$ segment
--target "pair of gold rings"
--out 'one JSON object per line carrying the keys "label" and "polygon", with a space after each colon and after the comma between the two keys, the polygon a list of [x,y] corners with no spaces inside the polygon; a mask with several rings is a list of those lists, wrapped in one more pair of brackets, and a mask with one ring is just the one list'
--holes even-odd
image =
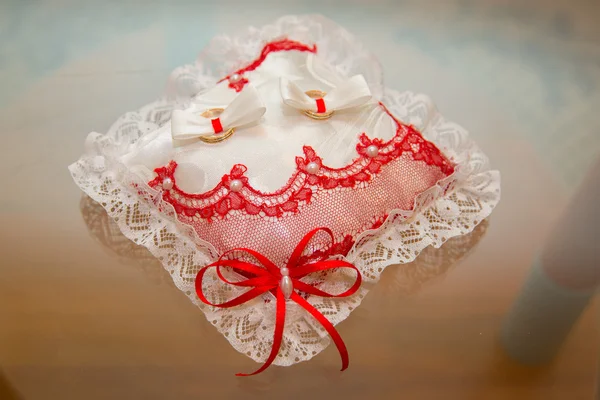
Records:
{"label": "pair of gold rings", "polygon": [[[210,135],[203,135],[199,136],[200,140],[206,143],[212,144],[221,142],[231,137],[235,132],[235,128],[229,128],[229,129],[221,133]],[[324,120],[330,118],[334,111],[328,111],[320,113],[309,110],[303,110],[304,114],[313,119],[318,120]],[[223,108],[210,108],[203,112],[200,116],[210,119],[218,118],[219,116],[224,110]],[[322,99],[327,93],[319,90],[310,90],[305,92],[309,97],[316,100]]]}

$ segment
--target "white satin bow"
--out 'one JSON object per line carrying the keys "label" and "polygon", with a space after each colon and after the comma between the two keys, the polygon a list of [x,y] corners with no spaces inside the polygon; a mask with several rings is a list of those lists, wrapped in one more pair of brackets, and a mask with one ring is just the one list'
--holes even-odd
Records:
{"label": "white satin bow", "polygon": [[306,110],[321,113],[352,108],[362,105],[369,101],[372,97],[369,87],[362,75],[356,75],[343,81],[331,90],[321,99],[316,99],[309,96],[297,85],[293,82],[283,77],[280,80],[280,91],[284,103],[294,108],[301,110]]}
{"label": "white satin bow", "polygon": [[259,120],[264,114],[266,110],[255,88],[251,85],[247,85],[231,102],[217,118],[207,118],[200,114],[210,108],[214,107],[213,105],[207,106],[203,104],[201,99],[195,100],[192,106],[184,110],[174,110],[171,119],[171,131],[173,139],[178,140],[184,140],[217,133],[242,126]]}

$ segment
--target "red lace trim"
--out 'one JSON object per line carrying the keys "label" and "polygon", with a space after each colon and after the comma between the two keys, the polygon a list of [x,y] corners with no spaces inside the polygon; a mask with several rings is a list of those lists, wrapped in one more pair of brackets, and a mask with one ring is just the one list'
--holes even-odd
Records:
{"label": "red lace trim", "polygon": [[[225,174],[215,188],[207,192],[198,194],[186,193],[177,186],[174,174],[178,164],[172,160],[168,165],[154,169],[158,176],[147,184],[154,188],[161,187],[165,179],[170,179],[173,184],[172,189],[162,191],[164,200],[172,205],[177,213],[190,217],[197,215],[203,219],[222,218],[232,211],[236,211],[255,216],[280,217],[290,213],[297,213],[303,205],[309,203],[316,192],[334,190],[338,188],[353,188],[366,185],[377,175],[381,168],[408,152],[415,161],[422,161],[428,165],[438,167],[447,176],[454,172],[454,167],[431,142],[426,141],[414,127],[406,125],[394,118],[384,105],[380,103],[384,110],[397,124],[396,135],[387,142],[377,138],[371,139],[363,132],[356,147],[358,156],[350,165],[338,169],[325,166],[313,148],[309,146],[303,146],[304,157],[296,157],[297,169],[284,187],[272,193],[264,193],[252,187],[245,175],[247,167],[241,164],[234,165],[229,174]],[[240,182],[242,187],[237,191],[230,190],[233,180]],[[371,146],[377,147],[377,155],[369,154]]]}
{"label": "red lace trim", "polygon": [[258,58],[253,61],[253,62],[218,81],[219,83],[230,78],[232,75],[237,74],[241,76],[241,79],[235,82],[230,82],[228,86],[238,92],[240,92],[249,81],[243,76],[244,73],[252,71],[259,67],[265,60],[270,53],[282,51],[290,51],[294,50],[299,51],[316,53],[317,49],[316,44],[311,47],[302,43],[287,39],[283,39],[281,40],[267,43],[263,48]]}

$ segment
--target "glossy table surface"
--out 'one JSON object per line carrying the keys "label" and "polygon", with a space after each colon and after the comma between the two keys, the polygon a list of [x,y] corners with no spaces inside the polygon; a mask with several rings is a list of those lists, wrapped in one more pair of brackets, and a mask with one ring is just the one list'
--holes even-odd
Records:
{"label": "glossy table surface", "polygon": [[[139,2],[11,1],[0,4],[0,113],[2,194],[0,205],[0,399],[191,399],[246,398],[503,399],[593,399],[596,388],[599,345],[598,305],[592,300],[552,363],[536,367],[521,365],[506,354],[499,339],[502,323],[550,233],[600,152],[597,111],[600,107],[600,29],[596,24],[600,9],[597,2],[440,1],[422,2],[263,2],[251,6],[246,2]],[[81,195],[66,167],[80,156],[88,131],[104,131],[125,111],[135,109],[159,96],[171,68],[191,61],[212,35],[242,24],[262,25],[285,13],[321,12],[341,23],[363,40],[383,62],[388,86],[430,94],[444,115],[466,127],[502,174],[502,199],[494,214],[470,235],[454,239],[439,249],[428,249],[412,264],[388,269],[360,307],[338,327],[350,351],[351,367],[340,374],[338,355],[332,346],[310,361],[287,368],[274,367],[256,377],[242,379],[232,376],[257,364],[235,351],[176,287],[155,258],[123,237],[98,204]]]}

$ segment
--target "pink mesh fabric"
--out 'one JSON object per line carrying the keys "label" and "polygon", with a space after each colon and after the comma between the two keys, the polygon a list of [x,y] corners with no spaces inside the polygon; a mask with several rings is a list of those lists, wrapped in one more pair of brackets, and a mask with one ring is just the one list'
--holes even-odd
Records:
{"label": "pink mesh fabric", "polygon": [[317,191],[310,203],[305,205],[299,213],[276,217],[257,218],[245,214],[229,215],[223,219],[194,219],[183,214],[178,215],[180,221],[192,225],[201,238],[211,243],[221,252],[235,248],[244,247],[258,251],[278,265],[283,265],[297,244],[306,233],[317,227],[329,227],[334,233],[339,243],[348,235],[354,237],[365,230],[370,228],[387,215],[388,210],[397,209],[410,210],[417,195],[427,189],[446,176],[439,167],[427,165],[424,161],[415,161],[409,153],[404,153],[401,157],[382,168],[381,172],[368,186],[355,188],[340,188],[330,191]]}

